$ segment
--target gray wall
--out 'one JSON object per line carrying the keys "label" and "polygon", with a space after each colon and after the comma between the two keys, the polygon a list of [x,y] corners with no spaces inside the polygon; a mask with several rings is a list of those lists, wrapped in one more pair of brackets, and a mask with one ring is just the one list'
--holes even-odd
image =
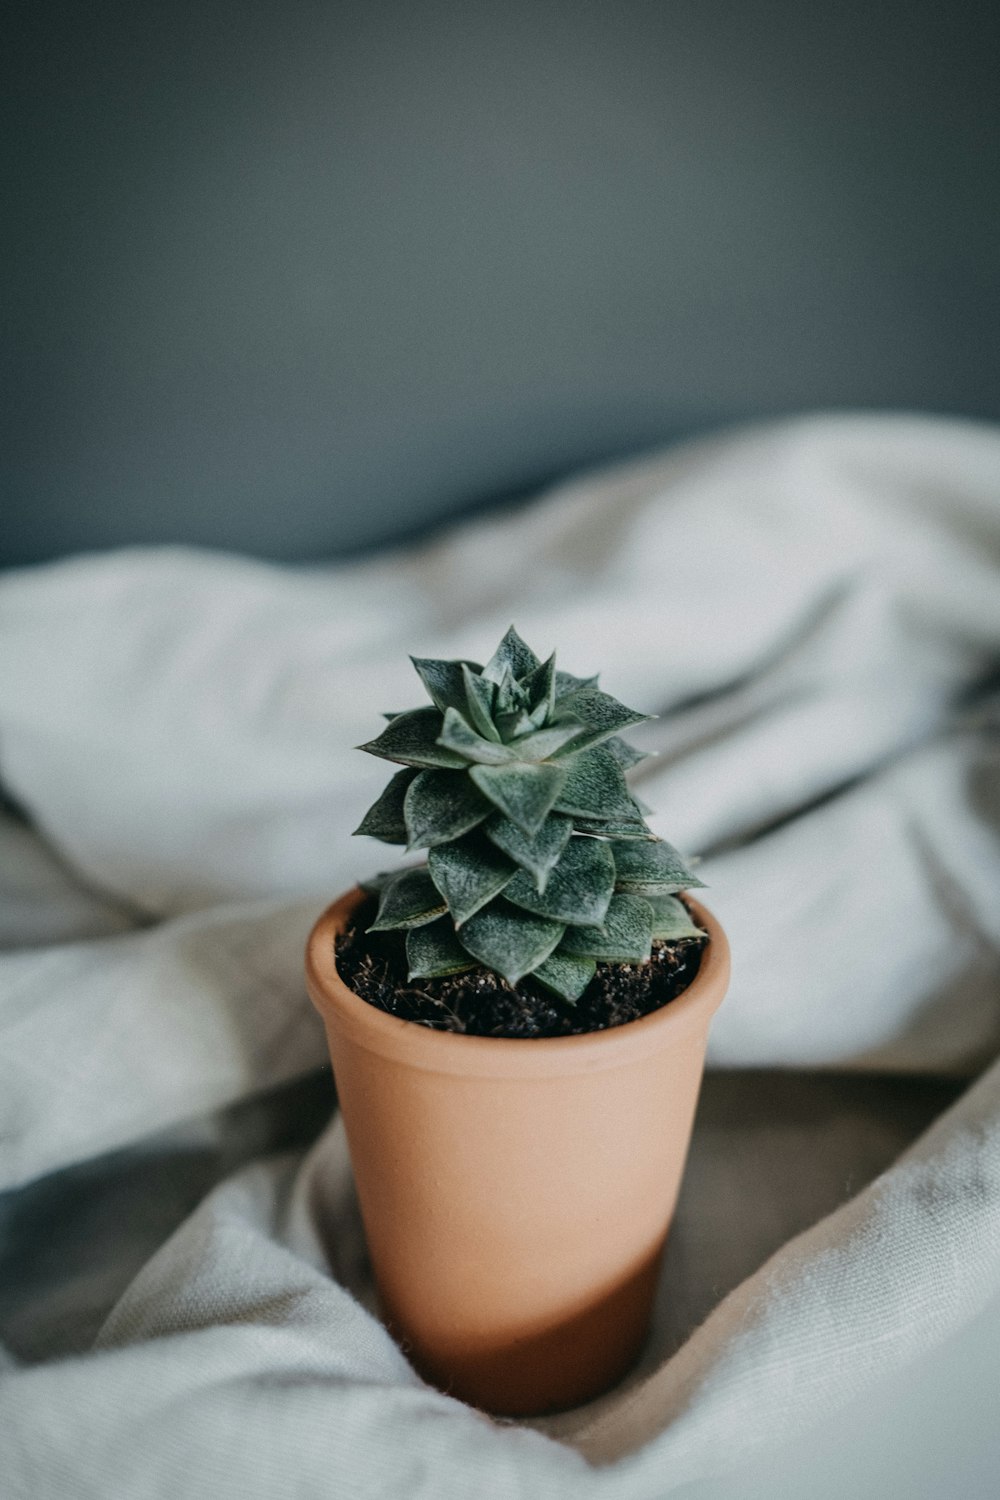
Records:
{"label": "gray wall", "polygon": [[321,556],[391,537],[585,462],[733,418],[829,405],[892,405],[1000,416],[1000,24],[996,5],[718,0],[601,4],[516,0],[499,3],[78,3],[7,5],[8,120],[3,122],[5,241],[0,267],[6,298],[0,563],[125,542],[182,540],[292,558]]}

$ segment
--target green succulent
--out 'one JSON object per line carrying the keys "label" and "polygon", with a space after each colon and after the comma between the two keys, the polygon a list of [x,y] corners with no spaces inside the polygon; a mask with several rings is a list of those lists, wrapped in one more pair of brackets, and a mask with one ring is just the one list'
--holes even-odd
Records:
{"label": "green succulent", "polygon": [[377,738],[358,748],[402,765],[355,832],[429,853],[426,865],[378,877],[367,886],[379,896],[373,931],[404,931],[410,979],[453,975],[481,965],[515,985],[528,974],[569,1003],[579,998],[599,964],[644,962],[655,938],[678,939],[701,935],[676,893],[701,884],[672,846],[654,836],[644,820],[645,809],[630,792],[624,772],[646,757],[621,738],[619,732],[647,719],[599,689],[596,677],[580,678],[556,669],[554,654],[542,662],[510,627],[489,663],[412,658],[432,704],[386,717],[389,724]]}

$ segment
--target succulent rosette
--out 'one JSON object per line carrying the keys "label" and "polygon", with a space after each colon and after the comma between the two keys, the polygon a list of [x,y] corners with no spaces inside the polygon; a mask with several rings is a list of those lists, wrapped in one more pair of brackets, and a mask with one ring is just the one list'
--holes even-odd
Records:
{"label": "succulent rosette", "polygon": [[624,773],[646,757],[623,739],[620,732],[650,717],[626,707],[599,688],[597,678],[580,678],[556,669],[555,654],[542,662],[511,627],[488,663],[411,658],[432,703],[388,717],[387,728],[361,750],[402,765],[355,832],[428,853],[426,864],[378,877],[366,885],[379,899],[371,931],[404,931],[410,980],[451,975],[482,966],[514,985],[528,975],[571,1004],[580,997],[600,964],[640,963],[650,958],[653,941],[702,936],[677,893],[703,884],[671,845],[655,836],[644,821],[646,809],[631,793]]}

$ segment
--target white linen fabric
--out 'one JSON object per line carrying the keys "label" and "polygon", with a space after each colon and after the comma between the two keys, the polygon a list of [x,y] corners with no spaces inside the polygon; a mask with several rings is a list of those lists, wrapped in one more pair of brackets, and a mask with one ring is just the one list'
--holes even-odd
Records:
{"label": "white linen fabric", "polygon": [[420,701],[407,654],[484,657],[513,618],[526,640],[656,717],[633,737],[658,754],[635,773],[656,830],[705,859],[703,873],[735,951],[733,987],[713,1029],[709,1065],[944,1077],[969,1086],[924,1136],[857,1195],[790,1241],[724,1299],[691,1337],[590,1408],[531,1426],[497,1423],[424,1386],[374,1317],[340,1124],[335,1119],[305,1155],[265,1139],[167,1235],[123,1221],[102,1248],[101,1274],[9,1302],[0,1384],[3,1493],[19,1497],[200,1496],[656,1497],[740,1469],[896,1374],[996,1305],[1000,1278],[1000,433],[983,425],[925,418],[833,416],[739,431],[575,481],[525,507],[373,561],[297,570],[184,550],[130,550],[11,573],[0,580],[0,778],[14,810],[0,818],[0,1179],[12,1214],[36,1204],[30,1261],[71,1184],[100,1157],[169,1190],[170,1172],[234,1120],[323,1066],[326,1047],[301,985],[301,945],[319,907],[393,853],[348,835],[385,780],[385,768],[350,748],[377,731],[378,712]]}

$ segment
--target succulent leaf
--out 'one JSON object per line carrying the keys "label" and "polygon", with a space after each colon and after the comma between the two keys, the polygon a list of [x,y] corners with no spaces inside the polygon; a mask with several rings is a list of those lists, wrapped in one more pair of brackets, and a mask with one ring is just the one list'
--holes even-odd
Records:
{"label": "succulent leaf", "polygon": [[380,796],[364,816],[355,833],[376,838],[383,842],[404,845],[410,841],[404,816],[404,799],[409,786],[420,773],[413,769],[407,768],[394,774]]}
{"label": "succulent leaf", "polygon": [[597,967],[595,959],[577,957],[558,948],[532,972],[532,976],[568,1003],[575,1004],[594,976]]}
{"label": "succulent leaf", "polygon": [[623,770],[627,770],[649,758],[652,752],[643,751],[632,746],[625,740],[617,736],[613,736],[604,742],[604,747],[614,758]]}
{"label": "succulent leaf", "polygon": [[504,667],[496,686],[495,715],[498,721],[502,716],[517,712],[528,712],[528,700],[526,692],[517,681],[509,667]]}
{"label": "succulent leaf", "polygon": [[422,926],[433,921],[447,911],[447,904],[425,868],[403,870],[382,886],[376,918],[369,930],[381,931]]}
{"label": "succulent leaf", "polygon": [[564,762],[569,773],[554,805],[556,811],[580,817],[603,820],[615,817],[634,816],[635,808],[622,771],[614,757],[601,746],[583,751]]}
{"label": "succulent leaf", "polygon": [[418,658],[411,656],[412,662],[434,704],[443,712],[449,707],[465,708],[465,688],[463,670],[470,670],[477,673],[481,670],[476,663],[462,661]]}
{"label": "succulent leaf", "polygon": [[527,733],[534,727],[530,717],[527,693],[507,667],[497,686],[494,719],[500,738],[505,741],[520,733]]}
{"label": "succulent leaf", "polygon": [[529,710],[533,722],[539,728],[550,719],[554,710],[556,691],[556,657],[554,651],[551,656],[524,679],[522,684],[528,696]]}
{"label": "succulent leaf", "polygon": [[587,677],[580,677],[564,671],[557,671],[555,689],[557,702],[562,701],[573,693],[582,688],[596,687],[599,679],[597,674]]}
{"label": "succulent leaf", "polygon": [[456,927],[460,926],[502,891],[517,872],[517,866],[478,831],[429,851],[429,870],[433,881],[446,900],[452,918]]}
{"label": "succulent leaf", "polygon": [[428,770],[419,772],[405,793],[403,806],[408,846],[412,849],[435,846],[460,837],[482,822],[492,812],[492,805],[477,789],[465,772]]}
{"label": "succulent leaf", "polygon": [[538,917],[508,905],[501,899],[482,910],[468,920],[461,929],[461,942],[467,951],[489,968],[500,974],[512,984],[516,984],[524,975],[534,970],[554,951],[563,934],[565,924]]}
{"label": "succulent leaf", "polygon": [[560,702],[560,710],[571,712],[584,726],[584,732],[572,748],[581,749],[596,745],[616,734],[622,729],[647,720],[649,716],[630,709],[596,687],[586,687],[578,690]]}
{"label": "succulent leaf", "polygon": [[538,762],[556,754],[583,732],[583,726],[579,723],[567,722],[546,727],[522,734],[512,740],[510,747],[519,758],[533,762]]}
{"label": "succulent leaf", "polygon": [[525,871],[518,871],[505,890],[506,899],[536,914],[580,926],[602,924],[615,887],[615,861],[609,845],[600,840],[572,838],[550,874],[544,892],[539,892],[532,877]]}
{"label": "succulent leaf", "polygon": [[528,713],[524,710],[517,709],[507,713],[497,713],[496,720],[498,731],[504,743],[508,742],[532,732],[534,726]]}
{"label": "succulent leaf", "polygon": [[566,770],[547,763],[535,765],[514,762],[505,766],[473,766],[469,772],[470,778],[498,809],[528,835],[535,836],[555,804],[566,780]]}
{"label": "succulent leaf", "polygon": [[653,911],[649,901],[637,896],[616,894],[611,899],[602,926],[567,927],[563,941],[564,950],[573,955],[593,958],[599,962],[610,963],[643,962],[650,957],[653,932]]}
{"label": "succulent leaf", "polygon": [[617,842],[612,846],[617,873],[615,885],[616,890],[644,896],[657,895],[669,895],[686,888],[703,887],[704,883],[691,873],[678,851],[665,841],[660,840],[653,843],[630,841]]}
{"label": "succulent leaf", "polygon": [[493,716],[496,700],[496,689],[494,684],[470,670],[467,664],[463,663],[463,681],[467,711],[466,716],[471,726],[487,739],[499,740],[499,733],[495,725]]}
{"label": "succulent leaf", "polygon": [[358,747],[374,755],[405,765],[419,767],[464,769],[467,763],[465,758],[437,743],[443,719],[437,708],[429,707],[401,713],[394,718],[377,738]]}
{"label": "succulent leaf", "polygon": [[590,819],[575,817],[573,821],[575,830],[581,834],[618,840],[642,840],[655,843],[657,837],[645,823],[636,804],[631,817],[618,817],[606,819]]}
{"label": "succulent leaf", "polygon": [[518,634],[513,625],[511,625],[493,656],[482,670],[482,675],[491,681],[500,684],[505,674],[509,672],[510,676],[519,681],[537,669],[541,664],[539,659]]}
{"label": "succulent leaf", "polygon": [[458,940],[450,920],[446,916],[429,925],[410,930],[405,937],[409,979],[444,977],[464,972],[475,967],[475,961]]}
{"label": "succulent leaf", "polygon": [[508,763],[516,758],[516,751],[497,740],[488,739],[475,731],[461,713],[451,707],[445,710],[441,732],[438,739],[438,744],[478,764],[496,765]]}
{"label": "succulent leaf", "polygon": [[686,938],[704,936],[704,932],[694,922],[684,904],[673,895],[647,896],[653,912],[653,937],[669,941],[675,941]]}
{"label": "succulent leaf", "polygon": [[572,833],[573,824],[571,819],[556,815],[549,815],[534,838],[526,835],[516,824],[499,812],[494,812],[483,826],[483,831],[493,843],[533,877],[537,889],[543,892],[549,874],[561,855]]}

